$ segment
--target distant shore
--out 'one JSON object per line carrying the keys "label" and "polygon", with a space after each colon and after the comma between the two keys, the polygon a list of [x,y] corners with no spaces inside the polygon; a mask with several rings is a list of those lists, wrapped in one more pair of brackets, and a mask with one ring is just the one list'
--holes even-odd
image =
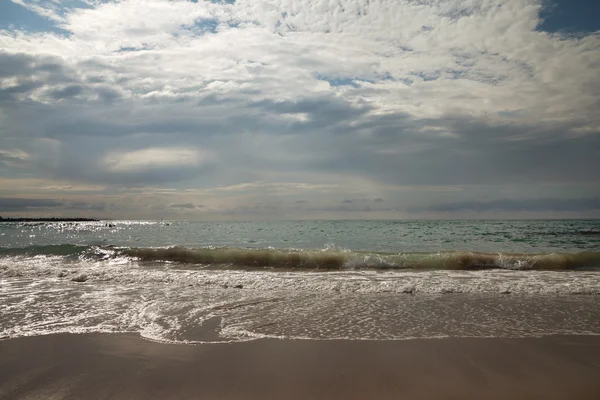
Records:
{"label": "distant shore", "polygon": [[141,399],[258,399],[262,400],[277,399],[483,399],[600,399],[600,336],[557,336],[538,339],[474,339],[466,338],[394,341],[354,341],[260,340],[242,343],[209,344],[194,346],[153,343],[133,334],[60,334],[0,341],[0,398],[30,398]]}
{"label": "distant shore", "polygon": [[3,222],[88,222],[99,221],[98,219],[86,218],[63,218],[59,217],[41,218],[4,218],[0,217],[0,223]]}

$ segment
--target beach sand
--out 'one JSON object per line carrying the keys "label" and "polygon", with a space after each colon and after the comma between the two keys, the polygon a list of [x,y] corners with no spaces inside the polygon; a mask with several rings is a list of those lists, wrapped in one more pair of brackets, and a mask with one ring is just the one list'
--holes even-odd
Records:
{"label": "beach sand", "polygon": [[357,341],[259,340],[241,343],[193,345],[174,345],[150,342],[132,334],[60,334],[0,341],[0,399],[600,399],[600,336],[562,336],[520,339],[427,339],[396,341]]}

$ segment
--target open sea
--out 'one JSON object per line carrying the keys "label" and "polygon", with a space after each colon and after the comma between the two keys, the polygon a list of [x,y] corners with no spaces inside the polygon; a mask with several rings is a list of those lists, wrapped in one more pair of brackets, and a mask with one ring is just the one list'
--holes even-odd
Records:
{"label": "open sea", "polygon": [[561,334],[600,335],[600,220],[559,220],[495,221],[310,221],[250,222],[107,221],[91,222],[0,222],[0,339],[66,332],[134,332],[149,340],[176,343],[233,342],[262,338],[388,340],[448,337],[523,337]]}

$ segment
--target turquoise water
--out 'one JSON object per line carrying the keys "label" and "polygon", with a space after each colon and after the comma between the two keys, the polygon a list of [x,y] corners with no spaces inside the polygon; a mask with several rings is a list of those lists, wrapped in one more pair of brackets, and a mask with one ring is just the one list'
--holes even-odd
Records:
{"label": "turquoise water", "polygon": [[64,223],[0,223],[0,247],[5,248],[63,244],[88,245],[112,245],[143,248],[173,246],[196,248],[212,246],[224,246],[240,248],[321,249],[332,247],[343,249],[379,252],[418,252],[463,251],[525,253],[600,251],[600,220],[478,221],[354,221],[219,222],[166,222],[150,221],[146,222],[124,221]]}
{"label": "turquoise water", "polygon": [[600,221],[551,220],[547,221],[322,221],[232,222],[117,221],[53,223],[0,223],[0,338],[71,332],[136,332],[148,339],[176,343],[195,343],[251,340],[262,338],[392,340],[441,337],[521,337],[560,334],[600,334]]}
{"label": "turquoise water", "polygon": [[596,221],[329,221],[237,222],[158,222],[112,221],[108,222],[40,223],[5,223],[0,225],[0,256],[63,256],[66,261],[85,259],[96,260],[119,257],[128,257],[139,262],[175,262],[181,265],[227,268],[234,267],[313,269],[363,269],[368,268],[407,269],[466,269],[489,268],[522,269],[560,269],[593,268],[600,266],[600,223]]}

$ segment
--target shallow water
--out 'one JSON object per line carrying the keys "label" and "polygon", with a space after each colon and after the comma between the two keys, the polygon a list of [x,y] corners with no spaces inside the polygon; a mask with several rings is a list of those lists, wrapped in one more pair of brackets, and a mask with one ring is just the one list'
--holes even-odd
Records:
{"label": "shallow water", "polygon": [[0,223],[0,337],[18,337],[63,332],[138,332],[148,339],[178,343],[237,341],[266,337],[314,339],[403,339],[417,337],[520,337],[556,334],[600,334],[600,271],[597,258],[600,224],[596,221],[429,221],[415,222],[345,221],[208,223],[111,221],[84,223]]}

